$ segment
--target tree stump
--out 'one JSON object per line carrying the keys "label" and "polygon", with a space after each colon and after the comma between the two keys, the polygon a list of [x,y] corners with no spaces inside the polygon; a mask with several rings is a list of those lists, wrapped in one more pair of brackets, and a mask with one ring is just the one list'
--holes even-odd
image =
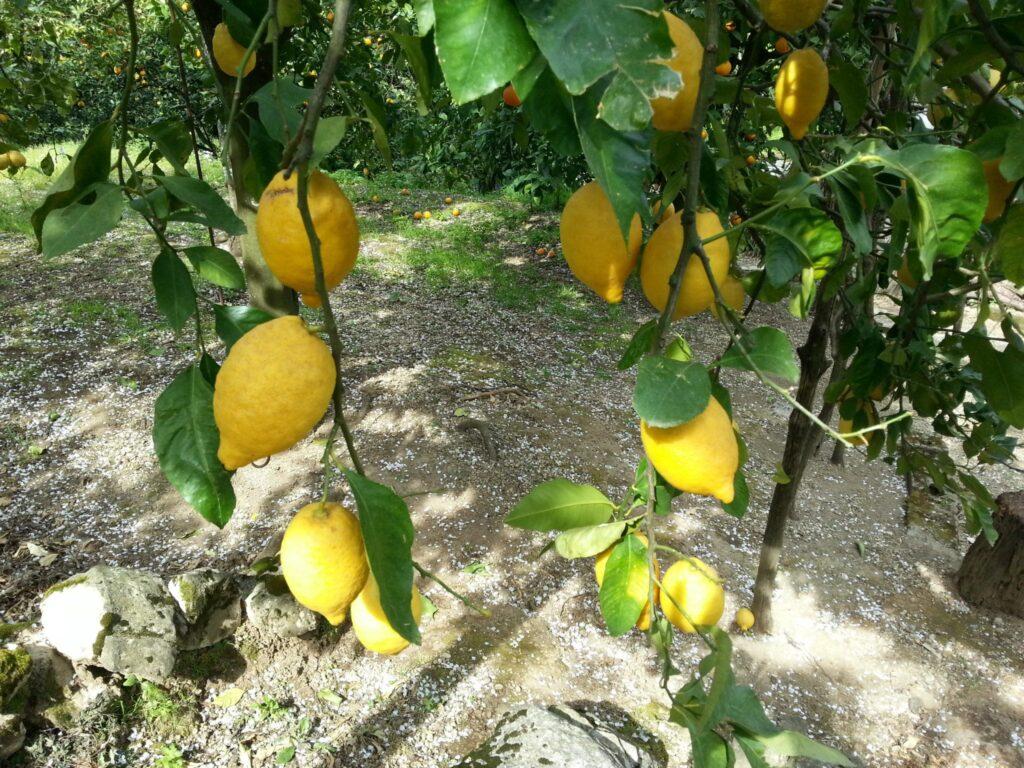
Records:
{"label": "tree stump", "polygon": [[979,535],[965,556],[958,574],[957,582],[960,593],[969,602],[982,607],[1005,612],[1024,618],[1024,491],[1001,494],[997,499],[998,508],[993,517],[994,527],[1000,536],[994,545],[989,545],[983,534]]}

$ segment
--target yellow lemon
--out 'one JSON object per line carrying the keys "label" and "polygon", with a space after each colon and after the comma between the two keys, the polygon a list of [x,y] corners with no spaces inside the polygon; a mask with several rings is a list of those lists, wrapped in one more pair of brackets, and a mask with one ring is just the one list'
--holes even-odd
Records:
{"label": "yellow lemon", "polygon": [[749,608],[744,607],[737,610],[735,617],[735,623],[740,630],[741,631],[746,632],[755,625],[755,616]]}
{"label": "yellow lemon", "polygon": [[570,198],[562,212],[560,230],[565,258],[574,276],[607,302],[616,303],[621,301],[626,280],[635,266],[642,239],[642,229],[639,215],[635,215],[631,224],[628,244],[624,239],[610,201],[598,182],[592,181],[577,190]]}
{"label": "yellow lemon", "polygon": [[795,33],[812,25],[819,19],[828,0],[759,0],[760,10],[767,24],[778,32]]}
{"label": "yellow lemon", "polygon": [[[352,626],[358,640],[366,649],[377,653],[389,655],[397,654],[408,646],[409,642],[393,629],[386,616],[380,601],[379,586],[371,573],[365,585],[352,604],[351,609]],[[413,617],[418,626],[422,611],[422,601],[418,589],[414,586],[412,590],[411,607]]]}
{"label": "yellow lemon", "polygon": [[[737,312],[742,311],[745,298],[745,291],[742,282],[730,273],[719,286],[723,298],[728,306]],[[711,310],[715,317],[719,316],[717,301],[711,304]]]}
{"label": "yellow lemon", "polygon": [[708,626],[716,624],[724,611],[724,591],[720,585],[718,575],[713,568],[694,557],[677,561],[666,572],[662,580],[662,591],[660,599],[660,606],[667,619],[680,630],[687,633],[696,632],[695,626]]}
{"label": "yellow lemon", "polygon": [[661,97],[651,100],[651,106],[653,111],[652,124],[659,131],[687,131],[690,127],[699,89],[700,73],[704,53],[702,44],[688,24],[670,12],[663,12],[674,48],[672,58],[664,62],[668,67],[680,74],[682,82],[680,90],[672,97]]}
{"label": "yellow lemon", "polygon": [[7,154],[9,164],[11,168],[20,168],[25,167],[27,161],[24,155],[19,150],[10,150]]}
{"label": "yellow lemon", "polygon": [[344,621],[347,610],[366,585],[369,571],[358,518],[341,504],[317,502],[306,506],[299,510],[288,525],[281,543],[280,556],[282,572],[292,594],[299,603],[311,610],[321,614],[334,626]]}
{"label": "yellow lemon", "polygon": [[[856,415],[852,418],[840,418],[838,430],[841,433],[847,433],[856,431],[874,425],[878,423],[878,414],[873,404],[867,403],[861,409],[860,414]],[[869,444],[870,434],[866,434],[853,437],[847,438],[848,442],[856,446],[863,446]]]}
{"label": "yellow lemon", "polygon": [[[680,213],[660,223],[645,247],[640,269],[640,278],[643,291],[651,305],[660,311],[664,310],[671,292],[669,280],[676,267],[683,244],[684,234]],[[672,319],[677,319],[695,314],[711,306],[714,300],[714,294],[699,257],[691,254],[683,274],[681,291]],[[727,239],[723,237],[707,245],[706,249],[716,281],[722,285],[728,274],[730,252]],[[696,225],[699,236],[704,239],[722,232],[721,224],[714,212],[697,212]]]}
{"label": "yellow lemon", "polygon": [[2,153],[0,156],[0,171],[6,170],[10,166],[10,162],[9,153]]}
{"label": "yellow lemon", "polygon": [[[222,22],[216,26],[212,41],[212,54],[219,68],[225,73],[232,76],[237,76],[239,67],[247,49],[236,41],[232,36],[226,24]],[[256,62],[255,50],[249,58],[242,75],[246,76],[254,69]]]}
{"label": "yellow lemon", "polygon": [[795,51],[789,55],[779,71],[775,86],[775,101],[777,109],[783,121],[789,129],[793,138],[800,141],[806,134],[808,127],[817,119],[825,104],[829,88],[829,78],[827,66],[816,51],[808,48]]}
{"label": "yellow lemon", "polygon": [[984,223],[989,223],[999,218],[1002,214],[1009,196],[1014,188],[1014,182],[1008,181],[1002,174],[999,168],[1002,157],[991,159],[983,162],[983,170],[988,189],[988,203],[983,219]]}
{"label": "yellow lemon", "polygon": [[220,433],[218,456],[226,468],[232,470],[289,448],[308,434],[324,415],[334,390],[336,370],[329,348],[296,316],[284,316],[256,326],[233,345],[216,379],[213,402],[214,417]]}
{"label": "yellow lemon", "polygon": [[[297,172],[286,179],[283,171],[276,174],[261,196],[256,222],[257,235],[263,256],[269,268],[281,282],[299,292],[304,303],[314,308],[321,305],[316,289],[311,247],[297,204]],[[309,176],[308,203],[314,228],[320,240],[320,251],[326,287],[330,291],[353,269],[359,249],[359,229],[351,203],[334,180],[315,169]]]}
{"label": "yellow lemon", "polygon": [[[644,606],[635,626],[642,631],[646,631],[650,628],[651,614],[651,607],[649,599],[650,579],[648,578],[636,585],[638,595],[644,599]],[[595,556],[595,575],[598,586],[602,585],[607,562],[617,543]],[[648,539],[644,533],[633,533],[644,545],[648,547]],[[655,601],[660,596],[660,590],[656,584],[654,590]],[[660,578],[660,570],[655,561],[655,576]]]}
{"label": "yellow lemon", "polygon": [[653,427],[641,421],[641,437],[648,458],[665,480],[680,491],[715,497],[727,504],[734,499],[734,477],[739,465],[739,448],[729,415],[715,398],[711,397],[704,411],[693,419],[678,426],[666,428]]}

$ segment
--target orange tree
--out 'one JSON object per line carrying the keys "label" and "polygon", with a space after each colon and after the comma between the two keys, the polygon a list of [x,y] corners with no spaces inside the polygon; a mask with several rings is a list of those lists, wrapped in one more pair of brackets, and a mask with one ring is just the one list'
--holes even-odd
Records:
{"label": "orange tree", "polygon": [[[640,626],[658,651],[672,720],[690,730],[696,766],[732,765],[736,746],[758,767],[770,751],[847,764],[845,756],[771,723],[753,690],[735,682],[729,635],[718,627],[725,595],[714,568],[665,544],[658,531],[679,492],[715,497],[729,515],[743,516],[749,503],[739,413],[719,375],[724,367],[752,374],[792,407],[783,459],[777,470],[752,610],[758,627],[771,631],[771,595],[785,531],[805,468],[825,435],[929,478],[961,499],[970,530],[992,536],[990,496],[973,473],[980,464],[1009,461],[1014,445],[1007,428],[1024,425],[1024,343],[997,284],[1023,282],[1024,213],[1013,202],[1024,167],[1018,96],[1024,28],[1008,2],[872,4],[850,0],[824,14],[824,0],[674,2],[601,0],[419,0],[411,5],[367,4],[401,29],[394,33],[427,107],[439,74],[456,104],[502,98],[564,155],[583,155],[595,180],[575,193],[562,216],[563,251],[574,274],[606,301],[619,302],[638,263],[639,287],[657,314],[635,332],[618,367],[637,370],[633,399],[645,452],[619,504],[596,489],[556,478],[537,487],[509,513],[508,524],[556,535],[551,545],[565,558],[595,557],[602,615],[614,636]],[[125,78],[113,115],[94,127],[33,217],[42,253],[55,256],[115,228],[126,203],[146,220],[159,246],[152,266],[155,301],[172,329],[195,328],[195,357],[158,398],[154,427],[155,450],[166,477],[205,518],[224,526],[234,507],[231,475],[240,464],[290,447],[332,406],[334,420],[323,456],[323,504],[337,491],[337,446],[344,442],[352,469],[343,471],[357,502],[364,570],[386,624],[402,642],[418,642],[413,577],[413,530],[406,504],[393,490],[368,478],[344,418],[344,350],[328,292],[351,266],[359,236],[350,204],[316,166],[357,120],[383,133],[352,72],[338,75],[352,9],[342,0],[325,16],[332,27],[323,47],[295,45],[297,21],[323,24],[323,10],[281,0],[206,0],[167,7],[167,40],[198,39],[217,66],[221,158],[232,190],[233,207],[185,166],[197,145],[196,115],[139,126],[132,119],[135,78]],[[709,361],[697,360],[684,337],[670,334],[673,321],[708,309],[722,326],[722,352]],[[783,302],[810,327],[798,351],[780,329],[748,326],[749,309],[757,302]],[[688,682],[678,686],[672,652],[674,631],[696,635],[710,651]],[[296,321],[269,313],[295,308],[293,290],[321,311],[329,348]],[[920,447],[910,438],[913,413],[962,446],[962,456]],[[208,226],[212,243],[179,248],[166,237],[169,224],[184,221]],[[133,72],[140,39],[134,0],[123,0],[128,72]],[[213,229],[241,238],[246,275],[214,241]],[[249,289],[252,305],[224,306],[206,284]],[[210,319],[228,351],[223,370],[207,349]],[[302,389],[288,378],[306,368],[327,372]],[[732,256],[742,248],[757,267],[742,274]],[[331,620],[344,616],[346,596],[330,605]]]}

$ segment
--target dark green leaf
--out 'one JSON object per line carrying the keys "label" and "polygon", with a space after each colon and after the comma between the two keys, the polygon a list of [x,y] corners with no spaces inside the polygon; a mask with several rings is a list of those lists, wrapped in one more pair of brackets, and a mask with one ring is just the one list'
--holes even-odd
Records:
{"label": "dark green leaf", "polygon": [[172,329],[180,330],[188,320],[197,310],[196,296],[191,277],[187,269],[176,254],[167,250],[162,250],[153,263],[151,275],[158,307]]}
{"label": "dark green leaf", "polygon": [[994,257],[1005,277],[1018,286],[1024,286],[1024,206],[1014,205],[1007,213],[1001,227],[993,249]]}
{"label": "dark green leaf", "polygon": [[378,150],[383,157],[385,164],[390,166],[392,162],[392,155],[386,129],[386,120],[384,108],[380,101],[365,91],[358,90],[357,93],[364,106],[364,113],[369,124]]}
{"label": "dark green leaf", "polygon": [[199,366],[200,371],[205,379],[211,386],[215,385],[216,379],[220,369],[220,366],[212,356],[205,352],[203,352],[200,359]]}
{"label": "dark green leaf", "polygon": [[676,426],[691,420],[702,413],[707,406],[711,393],[710,377],[705,367],[693,361],[679,361],[660,356],[653,356],[645,359],[639,364],[633,398],[633,406],[638,415],[651,426],[664,428]]}
{"label": "dark green leaf", "polygon": [[231,483],[231,475],[218,460],[219,434],[213,416],[213,388],[196,365],[192,365],[179,374],[158,397],[155,406],[153,433],[154,446],[162,472],[187,502],[207,520],[222,528],[230,519],[236,503]]}
{"label": "dark green leaf", "polygon": [[351,470],[345,470],[357,504],[364,543],[371,571],[379,586],[382,608],[393,629],[411,643],[420,644],[420,634],[411,610],[413,575],[411,552],[414,530],[406,503],[391,488],[372,481]]}
{"label": "dark green leaf", "polygon": [[921,15],[917,22],[918,37],[915,49],[909,68],[913,69],[928,53],[932,45],[946,30],[954,0],[931,0],[923,5]]}
{"label": "dark green leaf", "polygon": [[42,230],[42,254],[47,258],[59,256],[87,243],[91,243],[113,229],[120,221],[124,205],[120,187],[102,181],[86,189],[83,198],[89,202],[77,202],[52,211],[45,219]]}
{"label": "dark green leaf", "polygon": [[605,550],[620,538],[625,528],[625,523],[621,521],[613,522],[571,529],[562,532],[555,538],[555,550],[564,558],[571,559],[596,556]]}
{"label": "dark green leaf", "polygon": [[999,165],[999,169],[1004,178],[1010,181],[1016,181],[1024,176],[1024,121],[1018,121],[1009,132],[1005,146],[1005,152]]}
{"label": "dark green leaf", "polygon": [[187,175],[185,166],[191,155],[193,146],[191,135],[186,125],[180,119],[170,118],[156,123],[141,132],[153,139],[160,152],[167,160],[178,174]]}
{"label": "dark green leaf", "polygon": [[839,253],[842,243],[842,236],[835,224],[823,212],[813,208],[797,208],[781,211],[765,223],[755,224],[767,232],[765,257],[768,280],[774,287],[783,285],[809,266],[827,266]]}
{"label": "dark green leaf", "polygon": [[735,761],[730,746],[723,737],[713,730],[700,733],[691,733],[692,757],[693,768],[732,768]]}
{"label": "dark green leaf", "polygon": [[526,101],[538,79],[548,66],[548,62],[541,53],[537,53],[531,62],[512,78],[512,84],[517,95],[521,101]]}
{"label": "dark green leaf", "polygon": [[245,278],[243,272],[230,252],[213,246],[194,246],[185,249],[184,252],[197,271],[203,278],[216,285],[230,289],[240,290],[245,288]]}
{"label": "dark green leaf", "polygon": [[650,576],[647,558],[647,548],[637,536],[628,535],[613,550],[607,561],[599,594],[600,608],[611,636],[619,636],[626,633],[635,625],[649,597]]}
{"label": "dark green leaf", "polygon": [[623,371],[627,370],[637,363],[650,349],[657,332],[657,320],[651,320],[638,328],[634,333],[626,349],[617,364],[618,370]]}
{"label": "dark green leaf", "polygon": [[523,103],[523,109],[534,128],[544,135],[556,151],[565,156],[575,155],[582,152],[570,104],[570,98],[549,69],[545,69],[538,78],[531,93],[531,97]]}
{"label": "dark green leaf", "polygon": [[554,479],[538,485],[511,510],[505,521],[507,525],[543,532],[565,530],[604,523],[610,519],[614,505],[603,493],[590,485],[578,485],[563,479]]}
{"label": "dark green leaf", "polygon": [[1016,427],[1024,427],[1024,387],[1020,386],[1024,379],[1024,352],[1010,345],[998,352],[987,339],[975,336],[969,336],[964,339],[964,347],[970,357],[971,366],[981,375],[980,387],[989,405],[1008,423]]}
{"label": "dark green leaf", "polygon": [[763,373],[777,377],[789,383],[795,383],[799,377],[799,368],[791,342],[785,332],[773,327],[759,327],[744,336],[724,353],[718,364],[724,367],[752,371],[756,368]]}
{"label": "dark green leaf", "polygon": [[348,118],[344,116],[334,116],[321,119],[317,125],[313,143],[312,155],[310,161],[311,166],[318,166],[321,161],[334,150],[341,141],[346,131],[348,123]]}
{"label": "dark green leaf", "polygon": [[172,196],[190,205],[205,216],[213,226],[231,235],[245,235],[247,230],[246,226],[214,189],[204,180],[186,176],[162,176],[157,179]]}
{"label": "dark green leaf", "polygon": [[434,86],[431,67],[424,48],[425,42],[423,37],[393,32],[392,36],[401,48],[417,83],[417,105],[420,115],[425,117],[429,112],[429,106]]}
{"label": "dark green leaf", "polygon": [[259,119],[270,138],[283,145],[296,135],[301,117],[300,108],[312,95],[312,89],[300,87],[288,76],[280,76],[274,81],[269,82],[249,98],[258,104]]}
{"label": "dark green leaf", "polygon": [[214,305],[215,329],[218,336],[225,344],[228,349],[243,335],[254,327],[264,322],[274,319],[274,315],[268,313],[255,307],[247,306],[236,306]]}
{"label": "dark green leaf", "polygon": [[726,693],[722,701],[721,710],[724,719],[741,727],[748,732],[755,734],[774,734],[780,730],[765,714],[763,706],[754,690],[748,686],[733,685]]}
{"label": "dark green leaf", "polygon": [[869,96],[862,70],[846,57],[830,57],[829,64],[829,83],[836,91],[842,104],[847,130],[852,130],[857,127],[866,110]]}

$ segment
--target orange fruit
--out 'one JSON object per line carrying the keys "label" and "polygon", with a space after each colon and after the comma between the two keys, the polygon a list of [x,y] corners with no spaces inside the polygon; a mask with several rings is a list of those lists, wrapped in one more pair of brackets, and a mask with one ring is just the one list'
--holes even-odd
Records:
{"label": "orange fruit", "polygon": [[506,105],[513,108],[517,108],[521,105],[521,101],[517,94],[513,85],[509,84],[504,88],[502,95],[503,100]]}
{"label": "orange fruit", "polygon": [[732,70],[732,65],[730,61],[726,60],[715,67],[715,71],[718,75],[723,76],[729,75]]}

